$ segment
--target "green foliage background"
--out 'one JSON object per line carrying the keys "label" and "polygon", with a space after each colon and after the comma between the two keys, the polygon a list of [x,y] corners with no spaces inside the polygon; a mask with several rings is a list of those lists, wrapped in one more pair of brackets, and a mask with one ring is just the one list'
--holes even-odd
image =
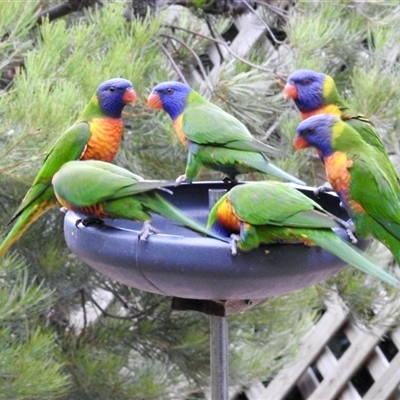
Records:
{"label": "green foliage background", "polygon": [[[313,152],[295,153],[292,146],[293,132],[300,119],[293,107],[285,103],[281,94],[283,79],[296,68],[305,67],[323,71],[332,75],[349,104],[370,117],[376,124],[395,162],[400,153],[398,135],[400,104],[399,31],[395,24],[400,18],[400,6],[369,2],[279,1],[258,6],[259,20],[267,26],[271,42],[257,41],[243,62],[230,53],[216,71],[207,60],[201,65],[207,75],[196,81],[192,77],[203,75],[198,63],[213,43],[206,19],[213,26],[218,38],[232,26],[233,18],[228,15],[205,15],[200,1],[195,8],[178,8],[171,22],[171,9],[163,9],[152,15],[128,23],[123,16],[125,3],[116,1],[105,2],[104,6],[36,26],[38,1],[0,2],[0,116],[0,234],[7,233],[6,223],[31,183],[51,143],[73,122],[100,82],[112,77],[123,76],[133,81],[138,97],[138,105],[124,111],[125,135],[116,163],[149,178],[174,178],[184,171],[186,154],[174,134],[166,113],[149,111],[144,103],[152,87],[163,80],[178,80],[181,74],[200,92],[244,122],[256,137],[281,148],[290,156],[285,159],[275,159],[274,163],[312,184],[324,183],[323,172]],[[208,386],[208,320],[204,315],[192,312],[171,312],[169,299],[141,292],[109,280],[80,262],[65,246],[62,233],[62,215],[55,209],[38,221],[0,263],[0,399],[190,399]],[[347,270],[322,285],[269,300],[266,304],[230,319],[231,385],[239,387],[256,378],[266,381],[295,354],[300,339],[323,310],[323,300],[334,291],[339,292],[354,318],[371,328],[388,322],[388,317],[398,314],[395,307],[386,313],[374,314],[372,302],[388,302],[394,295],[389,287],[384,295],[381,284],[353,270]],[[103,316],[95,323],[76,333],[71,325],[71,315],[79,309],[97,287],[113,292],[115,297],[107,312],[118,317]],[[198,179],[219,179],[219,174],[204,170]],[[262,178],[254,173],[248,179]]]}

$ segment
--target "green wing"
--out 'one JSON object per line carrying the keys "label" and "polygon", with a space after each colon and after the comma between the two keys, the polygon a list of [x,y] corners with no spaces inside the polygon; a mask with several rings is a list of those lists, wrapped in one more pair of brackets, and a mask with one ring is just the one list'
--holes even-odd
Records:
{"label": "green wing", "polygon": [[344,241],[338,236],[331,231],[319,230],[305,230],[304,232],[312,242],[329,251],[349,264],[362,271],[395,286],[399,287],[400,283],[398,279],[376,265],[374,261],[370,259],[368,255],[361,251],[351,244]]}
{"label": "green wing", "polygon": [[85,149],[90,137],[89,124],[82,122],[73,125],[53,144],[48,153],[43,164],[36,177],[30,189],[25,196],[16,212],[11,219],[10,223],[14,221],[22,212],[25,209],[35,201],[51,184],[52,178],[62,165],[71,160],[76,160],[80,158]]}
{"label": "green wing", "polygon": [[339,226],[329,214],[325,214],[319,205],[296,189],[279,182],[269,181],[240,185],[235,187],[229,192],[228,196],[233,206],[236,215],[244,221],[252,225],[264,225],[269,224],[282,226],[323,227]]}
{"label": "green wing", "polygon": [[[99,203],[137,194],[161,187],[173,184],[171,181],[148,181],[119,167],[108,163],[88,161],[82,162],[70,162],[64,165],[57,174],[53,182],[54,189],[58,196],[67,202],[76,206],[81,207],[89,206]],[[98,163],[102,164],[99,169]]]}
{"label": "green wing", "polygon": [[78,168],[82,167],[85,168],[90,167],[98,169],[103,171],[107,171],[115,174],[122,177],[126,177],[131,179],[134,181],[142,181],[143,179],[142,177],[126,169],[110,163],[98,160],[88,160],[84,161],[72,161],[68,163],[70,167],[74,166],[74,168]]}
{"label": "green wing", "polygon": [[385,156],[375,149],[371,147],[367,153],[349,154],[349,158],[353,160],[353,164],[350,169],[351,179],[350,190],[352,199],[361,205],[367,214],[383,225],[398,238],[400,239],[400,189],[397,180],[397,176],[393,173],[391,164],[388,165]]}
{"label": "green wing", "polygon": [[357,113],[350,109],[346,108],[347,109],[341,110],[342,114],[341,118],[358,132],[362,137],[365,142],[377,148],[382,152],[386,152],[384,145],[381,138],[372,122],[365,116]]}
{"label": "green wing", "polygon": [[217,220],[217,213],[219,208],[222,203],[224,203],[229,193],[229,192],[225,194],[213,205],[213,206],[209,213],[208,218],[207,225],[207,229],[211,229],[211,228]]}
{"label": "green wing", "polygon": [[380,136],[371,120],[366,116],[351,109],[340,96],[337,91],[335,86],[334,90],[325,98],[326,104],[333,104],[338,106],[341,113],[341,119],[348,124],[357,131],[365,142],[377,148],[381,152],[386,154],[386,150]]}
{"label": "green wing", "polygon": [[336,86],[334,86],[330,94],[324,98],[326,104],[332,104],[337,105],[341,113],[341,119],[348,124],[357,131],[365,142],[377,148],[381,153],[386,153],[386,150],[380,136],[371,120],[366,116],[351,109],[348,106],[342,98],[337,91]]}
{"label": "green wing", "polygon": [[370,120],[366,117],[360,114],[353,114],[349,111],[342,116],[342,119],[346,122],[358,132],[364,141],[377,149],[383,155],[386,160],[387,164],[387,168],[391,170],[390,173],[395,175],[398,182],[400,182],[399,176],[397,171],[391,161],[388,155],[384,145],[381,138],[376,129]]}
{"label": "green wing", "polygon": [[188,104],[183,114],[183,131],[186,137],[192,142],[203,145],[214,145],[227,147],[232,149],[261,152],[265,152],[282,156],[283,152],[273,147],[254,139],[244,124],[234,117],[213,104],[208,102],[201,102],[203,103]]}

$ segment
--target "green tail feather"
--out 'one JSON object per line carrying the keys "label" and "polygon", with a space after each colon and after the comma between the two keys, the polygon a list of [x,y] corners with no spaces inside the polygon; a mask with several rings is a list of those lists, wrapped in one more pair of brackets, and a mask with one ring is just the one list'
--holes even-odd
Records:
{"label": "green tail feather", "polygon": [[370,217],[367,221],[374,238],[378,240],[383,244],[390,250],[396,261],[400,267],[400,234],[399,225],[394,222],[381,221],[377,221]]}
{"label": "green tail feather", "polygon": [[27,208],[21,212],[15,223],[7,235],[4,240],[0,245],[0,259],[9,249],[25,232],[38,218],[48,210],[57,204],[55,199],[52,201],[48,201],[43,203],[32,205]]}
{"label": "green tail feather", "polygon": [[144,205],[154,212],[164,217],[172,220],[179,224],[184,226],[194,231],[225,242],[229,242],[229,238],[222,237],[212,232],[198,222],[186,216],[177,208],[157,194],[155,192],[154,194],[143,196],[140,201]]}
{"label": "green tail feather", "polygon": [[366,273],[376,277],[394,286],[399,287],[400,285],[400,281],[395,277],[382,269],[367,258],[367,255],[363,255],[361,251],[349,243],[346,242],[332,232],[319,230],[308,230],[304,232],[311,241],[340,258],[351,265]]}
{"label": "green tail feather", "polygon": [[297,178],[296,178],[277,167],[270,162],[265,160],[261,161],[263,162],[255,161],[250,161],[245,162],[247,163],[252,167],[260,171],[261,172],[274,176],[281,179],[301,185],[306,185],[306,183]]}

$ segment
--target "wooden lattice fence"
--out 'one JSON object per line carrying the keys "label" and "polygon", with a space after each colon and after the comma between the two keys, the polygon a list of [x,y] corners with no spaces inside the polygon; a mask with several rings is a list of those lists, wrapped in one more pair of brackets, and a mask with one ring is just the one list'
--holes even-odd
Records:
{"label": "wooden lattice fence", "polygon": [[[361,399],[376,400],[391,400],[400,399],[400,327],[392,330],[381,328],[372,333],[362,330],[349,320],[338,301],[328,303],[326,311],[315,326],[314,325],[303,339],[299,352],[294,360],[283,368],[266,387],[260,381],[244,393],[249,400],[355,400]],[[342,342],[344,349],[338,350],[334,348],[333,344],[338,342]]]}

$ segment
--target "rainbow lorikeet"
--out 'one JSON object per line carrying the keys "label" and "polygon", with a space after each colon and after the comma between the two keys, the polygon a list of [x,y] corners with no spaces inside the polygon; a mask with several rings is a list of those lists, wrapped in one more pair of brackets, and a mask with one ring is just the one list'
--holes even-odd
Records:
{"label": "rainbow lorikeet", "polygon": [[347,263],[392,285],[399,286],[400,281],[373,263],[360,250],[337,235],[332,229],[342,226],[344,222],[326,211],[314,201],[289,185],[274,181],[265,181],[237,185],[221,198],[210,211],[207,227],[219,234],[231,235],[232,255],[236,254],[238,246],[241,250],[246,251],[256,248],[261,244],[278,243],[303,243],[308,246],[317,245],[332,253]]}
{"label": "rainbow lorikeet", "polygon": [[280,151],[255,139],[244,125],[234,117],[208,101],[186,84],[178,82],[164,82],[154,87],[148,99],[148,106],[152,109],[164,109],[172,119],[175,131],[180,141],[188,150],[188,159],[185,174],[177,178],[176,183],[190,182],[197,176],[202,166],[223,172],[231,181],[235,181],[236,174],[258,171],[264,173],[299,184],[305,183],[273,165],[263,153],[281,154]]}
{"label": "rainbow lorikeet", "polygon": [[300,113],[301,119],[303,120],[314,115],[323,114],[332,114],[337,116],[347,123],[357,131],[365,142],[377,148],[387,160],[394,173],[398,176],[397,172],[390,160],[380,136],[371,120],[367,117],[349,108],[338,92],[334,79],[329,75],[311,70],[305,69],[301,69],[294,72],[288,77],[284,92],[284,97],[293,99]]}
{"label": "rainbow lorikeet", "polygon": [[306,69],[301,69],[292,73],[288,78],[284,90],[284,97],[293,99],[299,111],[302,120],[317,114],[332,114],[337,116],[357,130],[365,142],[376,147],[381,151],[386,153],[382,140],[374,125],[366,116],[355,111],[349,108],[338,92],[334,79],[330,76],[322,73]]}
{"label": "rainbow lorikeet", "polygon": [[0,246],[0,258],[9,248],[26,230],[32,223],[49,209],[57,204],[51,183],[52,177],[63,164],[71,160],[81,160],[96,159],[111,162],[114,158],[119,148],[123,130],[123,122],[121,116],[122,110],[127,103],[136,103],[136,94],[130,81],[122,78],[115,78],[103,82],[97,89],[86,108],[74,124],[60,136],[50,149],[32,185],[9,222],[14,225]]}
{"label": "rainbow lorikeet", "polygon": [[53,185],[55,194],[60,204],[68,209],[86,214],[90,221],[93,217],[98,219],[107,218],[118,218],[143,222],[143,229],[139,234],[140,240],[146,240],[151,232],[159,232],[150,225],[151,211],[176,222],[197,232],[226,241],[227,240],[209,231],[198,222],[186,216],[178,209],[158,194],[157,189],[175,184],[171,181],[147,180],[127,170],[112,164],[93,160],[88,161],[71,161],[63,165],[53,178]]}
{"label": "rainbow lorikeet", "polygon": [[315,147],[320,153],[323,160],[328,181],[336,192],[354,222],[357,235],[361,237],[366,237],[371,235],[388,247],[393,254],[398,264],[400,265],[400,185],[390,161],[379,149],[366,143],[358,132],[345,122],[333,115],[327,114],[312,116],[299,124],[294,142],[296,149]]}

